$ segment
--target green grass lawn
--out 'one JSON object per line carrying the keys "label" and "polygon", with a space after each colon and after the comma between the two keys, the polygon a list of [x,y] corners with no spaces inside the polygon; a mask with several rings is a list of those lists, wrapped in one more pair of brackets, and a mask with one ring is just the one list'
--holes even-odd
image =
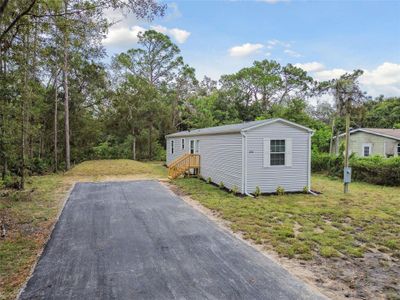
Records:
{"label": "green grass lawn", "polygon": [[[313,176],[313,189],[324,193],[318,196],[295,194],[279,196],[262,196],[257,199],[236,197],[229,193],[195,178],[178,179],[173,182],[206,207],[219,213],[221,217],[229,221],[232,230],[243,233],[244,237],[262,245],[272,248],[281,255],[310,262],[318,258],[327,260],[342,259],[357,259],[373,251],[384,254],[398,260],[400,255],[400,187],[392,188],[360,183],[351,184],[351,194],[343,195],[341,182],[322,176]],[[83,162],[64,174],[30,177],[25,191],[0,190],[0,220],[7,225],[7,235],[5,239],[0,239],[0,299],[13,299],[29,274],[30,270],[49,235],[66,193],[75,181],[97,181],[143,179],[166,179],[167,169],[159,162],[139,162],[128,160],[104,160]]]}
{"label": "green grass lawn", "polygon": [[43,246],[50,233],[67,192],[75,181],[96,181],[146,179],[162,179],[167,177],[167,171],[161,162],[140,162],[128,160],[103,160],[99,161],[88,161],[76,166],[64,174],[28,177],[26,191],[0,190],[0,222],[5,223],[7,228],[6,238],[0,238],[0,299],[15,299],[19,289],[25,281]]}
{"label": "green grass lawn", "polygon": [[0,239],[0,299],[13,299],[29,274],[32,266],[36,260],[37,255],[40,251],[50,233],[51,228],[62,204],[63,196],[69,188],[63,185],[61,176],[57,175],[52,175],[48,176],[34,177],[28,179],[26,191],[0,190],[0,218],[2,222],[6,224],[7,231],[6,238]]}
{"label": "green grass lawn", "polygon": [[291,260],[302,269],[311,271],[314,275],[314,284],[336,297],[347,297],[341,286],[348,290],[349,295],[356,298],[377,298],[400,299],[400,287],[399,283],[400,265],[400,187],[385,187],[362,183],[351,183],[349,194],[343,194],[342,182],[317,174],[312,180],[312,189],[323,193],[317,196],[306,194],[293,194],[261,196],[257,198],[238,197],[196,178],[178,179],[174,182],[180,189],[227,221],[232,230],[241,234],[245,238],[265,248]]}
{"label": "green grass lawn", "polygon": [[341,256],[361,257],[368,249],[376,249],[394,256],[400,259],[400,188],[384,187],[360,183],[351,183],[351,192],[345,196],[342,192],[342,182],[322,176],[313,176],[313,189],[323,193],[317,196],[302,194],[295,194],[262,196],[258,198],[240,198],[195,178],[175,180],[175,184],[206,207],[219,213],[221,217],[231,222],[232,230],[242,232],[245,238],[251,239],[258,243],[270,243],[279,254],[289,257],[294,257],[307,260],[317,254],[324,257]]}

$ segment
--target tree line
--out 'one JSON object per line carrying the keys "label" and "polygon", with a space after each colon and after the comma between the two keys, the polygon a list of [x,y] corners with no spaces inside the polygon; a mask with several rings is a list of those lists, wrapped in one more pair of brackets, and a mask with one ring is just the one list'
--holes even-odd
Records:
{"label": "tree line", "polygon": [[[302,69],[290,64],[282,65],[272,60],[257,61],[233,74],[224,75],[217,81],[207,77],[200,81],[196,78],[195,70],[184,61],[179,48],[164,34],[151,30],[139,33],[137,45],[128,51],[113,56],[109,65],[103,63],[106,54],[101,42],[111,25],[105,17],[105,9],[119,9],[134,13],[137,17],[150,20],[164,14],[166,7],[153,0],[80,1],[76,0],[52,1],[39,0],[11,1],[3,0],[0,5],[0,44],[1,48],[0,71],[1,80],[0,95],[0,167],[2,178],[19,188],[23,188],[25,175],[70,169],[71,165],[84,160],[106,158],[163,159],[165,154],[165,134],[180,130],[205,127],[275,117],[282,117],[317,130],[313,140],[313,151],[329,151],[332,135],[344,130],[344,114],[351,114],[351,127],[400,127],[399,98],[368,98],[360,90],[357,81],[362,72],[358,71],[327,82],[317,82]],[[309,100],[327,93],[333,93],[337,106],[323,101],[311,107]]]}

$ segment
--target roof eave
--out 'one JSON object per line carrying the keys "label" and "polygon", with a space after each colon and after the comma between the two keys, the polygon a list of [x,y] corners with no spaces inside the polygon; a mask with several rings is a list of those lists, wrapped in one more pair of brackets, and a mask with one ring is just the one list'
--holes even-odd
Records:
{"label": "roof eave", "polygon": [[[383,134],[369,130],[361,128],[358,128],[350,131],[350,135],[357,132],[363,132],[376,135],[379,136],[385,137],[391,139],[398,141],[400,141],[400,138],[398,137],[393,136],[389,135]],[[342,134],[332,137],[334,138],[341,137],[345,135],[347,133],[342,133]]]}
{"label": "roof eave", "polygon": [[305,130],[310,133],[314,133],[314,130],[313,130],[309,128],[298,124],[287,120],[282,118],[278,118],[274,119],[266,120],[267,121],[262,123],[246,128],[241,130],[241,132],[245,132],[256,128],[274,123],[279,121],[293,126],[301,129]]}

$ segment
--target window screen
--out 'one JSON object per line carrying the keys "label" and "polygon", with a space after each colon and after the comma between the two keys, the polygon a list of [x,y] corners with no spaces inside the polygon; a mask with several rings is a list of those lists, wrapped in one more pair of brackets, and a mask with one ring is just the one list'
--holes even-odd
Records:
{"label": "window screen", "polygon": [[285,165],[285,140],[271,140],[270,143],[270,165]]}
{"label": "window screen", "polygon": [[364,151],[363,155],[364,153],[364,157],[370,156],[370,147],[368,146],[364,146]]}

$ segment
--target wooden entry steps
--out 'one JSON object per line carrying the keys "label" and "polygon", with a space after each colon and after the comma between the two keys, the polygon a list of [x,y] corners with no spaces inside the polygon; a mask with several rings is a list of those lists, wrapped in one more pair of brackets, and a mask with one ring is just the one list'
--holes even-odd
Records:
{"label": "wooden entry steps", "polygon": [[198,154],[192,154],[186,153],[179,157],[171,163],[168,167],[168,177],[172,179],[174,179],[184,174],[191,169],[194,169],[195,173],[195,174],[199,174],[200,166],[200,155]]}

